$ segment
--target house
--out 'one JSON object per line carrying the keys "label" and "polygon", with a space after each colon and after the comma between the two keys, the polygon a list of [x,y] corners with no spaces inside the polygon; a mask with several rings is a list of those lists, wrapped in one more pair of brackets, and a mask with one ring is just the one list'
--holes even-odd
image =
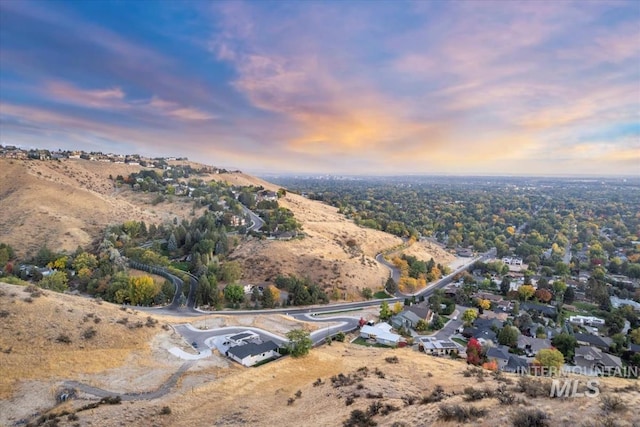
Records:
{"label": "house", "polygon": [[424,319],[417,315],[412,311],[406,309],[391,318],[391,323],[394,328],[398,329],[402,328],[409,329],[415,329],[419,321]]}
{"label": "house", "polygon": [[227,336],[223,345],[232,347],[245,345],[251,342],[259,341],[261,339],[257,333],[250,331],[246,331],[233,335]]}
{"label": "house", "polygon": [[581,373],[585,375],[614,374],[614,371],[622,369],[622,363],[620,358],[616,356],[607,353],[603,353],[600,349],[588,346],[579,346],[575,351],[574,361],[576,366],[582,368]]}
{"label": "house", "polygon": [[511,355],[506,351],[502,348],[495,347],[491,347],[486,351],[486,356],[488,360],[496,360],[499,370],[504,370],[508,363],[509,359]]}
{"label": "house", "polygon": [[605,325],[605,320],[603,319],[592,316],[585,316],[577,315],[575,316],[570,316],[569,321],[573,324],[594,326],[601,326]]}
{"label": "house", "polygon": [[525,335],[519,335],[518,338],[517,347],[525,352],[528,357],[533,357],[542,349],[550,348],[551,344],[550,340],[524,336]]}
{"label": "house", "polygon": [[519,373],[524,373],[528,372],[529,368],[528,362],[524,359],[520,357],[514,356],[516,355],[511,355],[508,360],[507,364],[503,370],[506,372]]}
{"label": "house", "polygon": [[383,345],[392,346],[397,346],[401,339],[401,336],[391,332],[391,325],[385,322],[381,322],[373,326],[367,325],[362,326],[360,330],[360,337],[367,339],[373,339],[378,343]]}
{"label": "house", "polygon": [[419,337],[418,340],[419,349],[430,355],[439,356],[449,355],[453,353],[458,351],[458,345],[452,341],[448,340],[441,340],[434,337]]}
{"label": "house", "polygon": [[502,296],[487,292],[477,292],[472,296],[479,299],[484,299],[488,300],[492,303],[498,304],[497,303],[503,300]]}
{"label": "house", "polygon": [[602,350],[608,350],[611,343],[610,339],[605,339],[596,335],[590,334],[581,333],[577,333],[573,335],[576,339],[578,345],[588,346],[600,348],[598,349]]}
{"label": "house", "polygon": [[530,313],[535,311],[541,315],[550,318],[554,318],[557,316],[557,312],[556,307],[540,304],[528,302],[525,302],[520,305],[520,310],[524,310]]}
{"label": "house", "polygon": [[279,356],[278,349],[278,345],[272,341],[267,341],[258,344],[253,342],[251,342],[241,345],[231,347],[227,350],[226,355],[244,366],[249,367],[267,359],[274,358]]}
{"label": "house", "polygon": [[472,248],[459,248],[456,252],[457,256],[462,257],[470,258],[474,256],[474,252]]}
{"label": "house", "polygon": [[640,311],[640,303],[637,302],[629,299],[622,299],[615,296],[611,296],[610,298],[611,304],[613,308],[618,308],[622,306],[627,305],[631,306],[635,311]]}
{"label": "house", "polygon": [[502,260],[503,263],[507,265],[510,265],[519,266],[523,264],[523,260],[521,258],[515,257],[504,257]]}

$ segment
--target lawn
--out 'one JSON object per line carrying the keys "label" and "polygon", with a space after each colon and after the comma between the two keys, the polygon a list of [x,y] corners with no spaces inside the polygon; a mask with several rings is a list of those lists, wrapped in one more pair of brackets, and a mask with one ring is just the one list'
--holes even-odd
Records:
{"label": "lawn", "polygon": [[454,337],[452,340],[453,341],[465,347],[468,345],[467,341],[463,339]]}
{"label": "lawn", "polygon": [[392,347],[377,343],[372,343],[370,342],[366,339],[362,337],[358,337],[358,338],[351,342],[354,344],[356,344],[368,347],[389,348],[394,348]]}
{"label": "lawn", "polygon": [[384,291],[378,291],[373,295],[375,299],[383,299],[392,298],[392,296],[391,296]]}

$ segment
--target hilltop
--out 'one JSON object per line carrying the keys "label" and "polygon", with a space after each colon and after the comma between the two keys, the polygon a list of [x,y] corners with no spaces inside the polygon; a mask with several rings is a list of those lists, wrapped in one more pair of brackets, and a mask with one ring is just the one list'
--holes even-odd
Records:
{"label": "hilltop", "polygon": [[[187,197],[175,197],[161,203],[154,203],[155,194],[132,190],[128,185],[117,186],[113,177],[124,176],[146,169],[139,165],[73,159],[47,160],[0,159],[0,205],[3,215],[0,219],[0,241],[11,245],[20,257],[32,256],[44,245],[59,251],[74,251],[78,246],[89,247],[101,238],[106,227],[129,220],[144,221],[148,224],[160,224],[175,220],[189,220],[207,208],[194,209],[192,200]],[[337,212],[335,208],[290,192],[278,201],[280,205],[291,210],[302,227],[305,238],[288,241],[263,240],[258,238],[237,239],[238,244],[230,255],[230,259],[239,261],[243,267],[243,281],[250,283],[258,283],[270,280],[279,274],[293,274],[306,276],[340,292],[341,297],[349,299],[358,298],[358,289],[366,287],[379,289],[390,273],[373,259],[378,252],[400,245],[403,240],[387,233],[358,226]],[[278,187],[261,179],[239,172],[229,173],[213,173],[197,176],[204,181],[224,181],[232,185],[263,187],[268,190],[277,191]],[[439,263],[448,264],[455,260],[452,255],[438,247],[423,241],[409,249],[426,260],[432,257]],[[184,160],[170,162],[170,164],[187,164],[194,167],[204,166]]]}

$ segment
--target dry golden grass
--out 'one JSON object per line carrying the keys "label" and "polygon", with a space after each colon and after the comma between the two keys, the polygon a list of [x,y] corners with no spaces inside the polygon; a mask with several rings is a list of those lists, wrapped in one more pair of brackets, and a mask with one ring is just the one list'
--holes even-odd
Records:
{"label": "dry golden grass", "polygon": [[[256,368],[240,368],[233,365],[227,369],[211,369],[205,372],[191,372],[185,377],[176,393],[155,401],[142,401],[117,407],[104,406],[80,415],[82,421],[98,421],[100,425],[115,426],[125,422],[129,425],[193,426],[241,426],[245,425],[268,426],[341,426],[354,409],[367,410],[372,403],[377,402],[398,408],[386,415],[380,414],[373,417],[378,426],[390,426],[397,422],[407,426],[462,425],[457,422],[445,423],[437,417],[442,403],[487,409],[487,414],[468,423],[480,426],[509,426],[514,414],[530,409],[540,409],[548,415],[552,426],[602,425],[607,418],[613,416],[618,424],[630,426],[638,420],[636,409],[640,403],[640,395],[637,390],[615,390],[635,383],[629,380],[605,378],[600,380],[603,393],[618,395],[624,402],[627,409],[608,415],[602,412],[599,398],[551,399],[545,396],[530,399],[522,393],[512,391],[522,402],[511,406],[500,404],[496,398],[490,397],[474,402],[465,402],[464,391],[466,387],[494,390],[501,385],[487,370],[482,382],[475,376],[465,378],[466,363],[442,358],[434,358],[409,349],[388,349],[368,348],[346,343],[314,349],[307,357],[300,359],[287,358]],[[332,387],[331,377],[340,375],[360,375],[363,379],[348,386]],[[447,394],[442,402],[422,404],[419,399],[430,394],[439,385]],[[506,386],[510,391],[516,387],[518,377],[504,375],[515,383]],[[171,409],[171,415],[160,415],[161,408],[166,406]],[[390,356],[396,356],[399,363],[391,364],[384,360]],[[365,374],[357,372],[365,366],[369,372]],[[407,397],[415,397],[413,404],[408,404]],[[353,404],[347,405],[348,397],[353,397]],[[376,371],[383,372],[384,378],[377,376]],[[318,378],[323,384],[314,387]]]}
{"label": "dry golden grass", "polygon": [[[149,340],[161,330],[158,326],[146,327],[147,314],[134,313],[130,310],[124,311],[110,304],[100,304],[93,300],[77,296],[64,295],[49,291],[43,291],[40,297],[31,296],[25,287],[0,283],[0,310],[3,314],[0,338],[0,363],[3,373],[0,377],[0,398],[8,397],[17,381],[36,379],[40,380],[75,378],[80,375],[100,372],[123,364],[133,352],[145,356],[150,352]],[[88,338],[84,337],[86,330],[95,330],[95,336]],[[64,336],[69,338],[69,343],[61,342]],[[129,327],[140,322],[144,327]],[[127,324],[116,323],[128,318]]]}

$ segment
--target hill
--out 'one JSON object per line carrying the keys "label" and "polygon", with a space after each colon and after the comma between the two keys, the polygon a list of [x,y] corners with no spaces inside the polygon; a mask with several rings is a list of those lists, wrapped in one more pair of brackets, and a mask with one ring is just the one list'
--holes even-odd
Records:
{"label": "hill", "polygon": [[[11,245],[20,257],[32,256],[43,244],[55,250],[74,251],[78,246],[87,247],[100,238],[106,226],[130,220],[144,221],[148,224],[193,218],[193,203],[189,198],[174,197],[171,202],[153,203],[154,193],[134,192],[128,186],[116,187],[111,177],[140,171],[142,167],[116,163],[66,159],[59,161],[32,161],[0,159],[0,210],[4,213],[0,219],[0,241]],[[278,203],[290,209],[302,226],[306,238],[290,241],[279,241],[242,238],[230,257],[239,261],[243,267],[243,280],[252,284],[269,280],[278,274],[293,274],[306,276],[323,284],[327,290],[336,290],[342,298],[353,299],[359,297],[358,289],[365,287],[375,289],[380,288],[390,272],[374,260],[376,253],[401,244],[401,239],[386,233],[358,226],[338,213],[336,208],[288,192]],[[234,185],[253,185],[276,191],[279,187],[252,176],[240,173],[223,173],[200,176],[204,180],[222,180]],[[448,264],[454,260],[453,256],[437,247],[420,244],[409,248],[425,259],[432,257],[439,263]]]}
{"label": "hill", "polygon": [[[397,349],[372,348],[346,342],[316,348],[306,357],[299,359],[287,358],[254,368],[243,368],[216,353],[194,363],[187,362],[188,368],[166,394],[147,399],[143,393],[157,390],[186,363],[167,352],[173,346],[189,349],[164,322],[181,323],[187,319],[164,319],[82,297],[44,291],[40,297],[32,294],[37,290],[0,283],[0,312],[3,330],[0,336],[0,364],[3,374],[0,380],[0,425],[22,425],[52,414],[51,421],[60,426],[172,426],[195,425],[235,426],[240,425],[285,426],[313,425],[340,426],[349,419],[365,417],[382,426],[454,425],[469,424],[482,426],[511,425],[514,416],[538,410],[548,417],[546,426],[636,425],[640,394],[637,381],[614,378],[598,378],[601,396],[550,399],[548,379],[520,378],[510,374],[497,375],[477,368],[471,369],[462,361],[427,356],[411,348]],[[140,393],[119,404],[100,404],[95,396],[80,391],[68,402],[57,404],[55,399],[63,390],[68,379],[118,393]],[[276,318],[214,317],[197,319],[195,326],[233,324],[259,326],[279,333],[297,323],[283,316]],[[442,418],[445,413],[452,417],[450,422]],[[64,334],[69,340],[58,340]]]}

